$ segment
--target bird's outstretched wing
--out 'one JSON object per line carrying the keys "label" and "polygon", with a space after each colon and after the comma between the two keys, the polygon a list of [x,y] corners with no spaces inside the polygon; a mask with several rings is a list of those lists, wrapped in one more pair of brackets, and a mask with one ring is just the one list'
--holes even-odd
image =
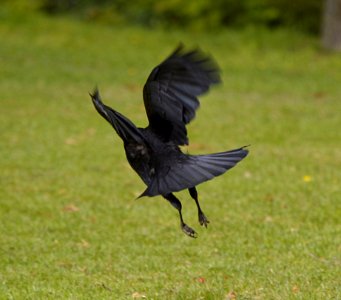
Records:
{"label": "bird's outstretched wing", "polygon": [[154,178],[140,197],[145,196],[167,195],[168,193],[175,192],[185,189],[194,187],[201,183],[209,180],[224,173],[235,166],[239,162],[247,156],[249,151],[245,147],[247,146],[228,151],[205,155],[187,155],[183,160],[175,159],[166,163],[162,161],[162,167],[157,170]]}
{"label": "bird's outstretched wing", "polygon": [[142,144],[144,139],[142,135],[133,123],[128,119],[124,116],[118,112],[107,106],[102,102],[98,89],[96,88],[92,94],[90,94],[94,105],[99,114],[110,123],[117,133],[121,138],[125,142],[134,141]]}
{"label": "bird's outstretched wing", "polygon": [[181,44],[166,60],[152,70],[143,89],[144,102],[149,122],[149,128],[161,138],[165,142],[171,141],[178,145],[183,145],[188,144],[187,132],[185,125],[189,123],[195,116],[195,112],[199,105],[198,96],[206,92],[212,84],[220,82],[219,70],[215,62],[209,56],[205,55],[198,49],[188,52],[183,52],[183,47]]}

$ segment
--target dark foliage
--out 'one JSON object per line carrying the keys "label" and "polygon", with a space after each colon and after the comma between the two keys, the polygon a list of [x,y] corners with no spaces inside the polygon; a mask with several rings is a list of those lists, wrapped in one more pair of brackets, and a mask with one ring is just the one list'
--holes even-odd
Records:
{"label": "dark foliage", "polygon": [[318,33],[320,26],[320,22],[323,4],[322,0],[246,0],[242,1],[236,0],[218,0],[214,1],[206,0],[191,1],[171,0],[167,1],[145,0],[128,1],[120,0],[40,0],[42,9],[49,13],[74,13],[88,20],[96,20],[108,23],[118,24],[127,22],[147,26],[184,27],[194,28],[200,30],[216,29],[225,26],[235,26],[240,27],[254,25],[260,25],[273,28],[281,26],[292,27],[313,33]]}

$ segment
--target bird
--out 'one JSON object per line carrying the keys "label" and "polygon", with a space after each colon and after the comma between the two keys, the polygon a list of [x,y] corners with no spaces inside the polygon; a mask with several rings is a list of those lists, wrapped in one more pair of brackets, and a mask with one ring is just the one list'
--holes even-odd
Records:
{"label": "bird", "polygon": [[178,212],[182,231],[188,236],[194,238],[198,236],[195,230],[186,224],[183,219],[181,202],[173,193],[183,190],[188,190],[190,196],[194,199],[197,208],[199,224],[207,228],[209,221],[200,206],[196,186],[217,176],[221,175],[234,166],[248,155],[249,151],[246,146],[218,153],[194,155],[182,152],[181,147],[189,144],[186,127],[195,117],[200,104],[197,97],[207,92],[211,86],[221,82],[221,71],[212,57],[206,54],[199,48],[191,50],[186,50],[183,44],[179,44],[169,56],[152,70],[143,88],[143,100],[149,124],[146,128],[138,128],[126,117],[117,111],[103,103],[97,86],[90,95],[95,108],[100,115],[111,125],[122,140],[127,160],[132,168],[139,176],[147,187],[138,198],[146,196],[151,197],[159,195],[168,201]]}

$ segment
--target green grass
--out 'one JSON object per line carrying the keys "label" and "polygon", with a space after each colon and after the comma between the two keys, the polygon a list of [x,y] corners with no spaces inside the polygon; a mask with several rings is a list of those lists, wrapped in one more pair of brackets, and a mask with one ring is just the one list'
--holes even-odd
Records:
{"label": "green grass", "polygon": [[[1,138],[0,155],[0,299],[134,299],[229,299],[236,295],[236,299],[341,299],[341,256],[341,206],[341,56],[320,51],[317,40],[294,32],[253,29],[202,34],[129,28],[114,28],[62,19],[48,19],[38,15],[13,14],[3,9],[1,13],[0,79],[1,101],[0,133]],[[88,93],[97,83],[106,102],[142,126],[147,123],[142,100],[142,87],[151,69],[169,54],[181,39],[186,45],[199,45],[214,56],[221,66],[224,84],[200,99],[202,104],[194,122],[189,127],[190,153],[204,153],[225,150],[251,143],[249,158],[223,176],[199,186],[198,190],[203,208],[211,223],[207,230],[199,227],[195,205],[187,193],[179,193],[186,222],[197,230],[199,239],[190,239],[180,231],[177,213],[162,197],[133,199],[146,188],[126,162],[121,141],[93,108]]]}

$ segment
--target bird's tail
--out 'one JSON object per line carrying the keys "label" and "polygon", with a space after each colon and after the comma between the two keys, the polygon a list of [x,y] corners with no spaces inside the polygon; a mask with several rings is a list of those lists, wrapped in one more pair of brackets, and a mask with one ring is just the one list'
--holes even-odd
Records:
{"label": "bird's tail", "polygon": [[110,123],[117,133],[122,139],[124,141],[129,141],[133,140],[139,143],[143,143],[143,137],[136,126],[128,119],[121,114],[109,107],[104,104],[101,99],[98,89],[96,88],[92,94],[90,94],[94,105],[99,114]]}
{"label": "bird's tail", "polygon": [[[249,146],[243,146],[243,147],[236,149],[218,153],[203,155],[196,155],[191,157],[193,161],[191,164],[194,172],[193,173],[197,172],[202,173],[202,177],[212,177],[205,180],[207,180],[220,175],[224,173],[228,170],[232,168],[239,162],[247,156],[249,152],[248,149],[244,149]],[[198,176],[198,180],[200,179]],[[206,174],[206,176],[203,175]]]}
{"label": "bird's tail", "polygon": [[209,180],[224,173],[235,166],[239,162],[247,156],[249,151],[244,148],[248,147],[246,146],[240,148],[218,153],[203,155],[188,155],[186,160],[177,162],[175,161],[167,168],[163,168],[166,172],[157,172],[157,174],[151,182],[148,187],[140,197],[145,196],[165,195],[169,193],[174,192],[193,187],[201,183]]}

